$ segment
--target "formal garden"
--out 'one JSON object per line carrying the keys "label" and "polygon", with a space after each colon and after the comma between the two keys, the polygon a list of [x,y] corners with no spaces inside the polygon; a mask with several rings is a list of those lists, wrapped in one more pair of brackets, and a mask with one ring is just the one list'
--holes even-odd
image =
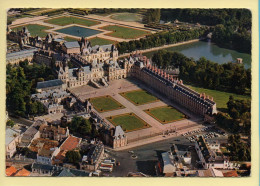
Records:
{"label": "formal garden", "polygon": [[120,125],[125,132],[129,132],[146,128],[148,128],[151,126],[148,124],[140,118],[133,113],[127,113],[125,114],[119,115],[107,117],[106,119],[111,122],[114,126],[116,126]]}

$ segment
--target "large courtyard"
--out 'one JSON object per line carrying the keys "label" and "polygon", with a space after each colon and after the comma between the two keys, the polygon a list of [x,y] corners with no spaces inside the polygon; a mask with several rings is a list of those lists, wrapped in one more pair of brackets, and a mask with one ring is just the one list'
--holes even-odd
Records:
{"label": "large courtyard", "polygon": [[[151,136],[171,130],[189,130],[193,127],[199,126],[197,122],[201,120],[201,118],[199,118],[180,106],[174,104],[168,99],[154,91],[149,89],[146,85],[135,79],[123,79],[119,80],[110,81],[108,87],[102,87],[98,89],[87,85],[75,88],[71,88],[70,91],[75,95],[83,102],[90,99],[90,101],[93,105],[95,109],[106,122],[113,127],[119,125],[125,130],[128,140],[132,140],[146,136]],[[149,109],[154,115],[146,112]],[[136,104],[137,101],[140,104]],[[128,97],[126,97],[128,92]]]}

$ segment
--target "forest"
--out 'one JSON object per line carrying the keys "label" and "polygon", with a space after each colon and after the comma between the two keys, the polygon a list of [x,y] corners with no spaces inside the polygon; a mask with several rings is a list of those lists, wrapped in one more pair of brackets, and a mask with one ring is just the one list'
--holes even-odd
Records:
{"label": "forest", "polygon": [[243,65],[233,63],[219,64],[206,59],[203,57],[196,61],[191,58],[189,58],[178,52],[170,52],[165,50],[161,50],[153,55],[152,60],[159,68],[163,68],[174,67],[174,68],[179,67],[180,71],[179,79],[180,78],[186,82],[184,83],[193,84],[200,87],[229,92],[240,94],[246,94],[251,88],[251,69],[245,69]]}

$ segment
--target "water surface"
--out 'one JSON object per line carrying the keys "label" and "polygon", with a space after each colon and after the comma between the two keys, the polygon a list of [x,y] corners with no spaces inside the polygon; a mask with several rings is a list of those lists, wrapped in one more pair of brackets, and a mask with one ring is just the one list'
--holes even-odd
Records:
{"label": "water surface", "polygon": [[[209,60],[221,64],[229,62],[236,62],[237,57],[238,58],[242,58],[243,59],[243,63],[246,69],[247,69],[251,67],[251,55],[249,54],[237,52],[237,51],[224,48],[222,48],[209,41],[210,42],[201,41],[197,41],[199,42],[190,43],[178,46],[167,48],[164,50],[170,51],[174,51],[179,52],[190,58],[197,60],[202,57],[204,57]],[[157,51],[152,51],[154,52],[142,53],[148,57],[152,57],[152,55]]]}

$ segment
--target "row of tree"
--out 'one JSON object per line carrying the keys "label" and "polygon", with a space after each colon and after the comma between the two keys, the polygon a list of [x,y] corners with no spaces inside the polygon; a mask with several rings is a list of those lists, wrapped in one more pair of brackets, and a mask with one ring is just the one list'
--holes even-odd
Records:
{"label": "row of tree", "polygon": [[216,117],[216,121],[217,125],[230,131],[234,133],[242,133],[246,135],[250,135],[251,133],[251,100],[235,100],[231,95],[227,104],[227,113],[222,112],[218,112],[217,116]]}
{"label": "row of tree", "polygon": [[191,58],[189,58],[178,52],[172,52],[164,50],[161,50],[153,55],[152,60],[158,67],[164,69],[170,67],[179,67],[180,71],[179,77],[187,83],[194,84],[201,87],[219,90],[223,91],[232,92],[239,94],[244,94],[251,89],[251,69],[245,69],[243,65],[233,63],[221,64],[216,63],[208,60],[203,57],[196,61]]}
{"label": "row of tree", "polygon": [[177,31],[169,31],[152,34],[140,39],[141,40],[134,40],[127,42],[119,42],[117,45],[118,50],[120,54],[130,52],[137,50],[149,49],[150,48],[162,46],[168,44],[173,44],[194,39],[198,39],[204,36],[208,33],[208,30],[204,28],[200,28],[202,29],[195,29],[187,31],[181,31],[183,32]]}
{"label": "row of tree", "polygon": [[15,67],[7,64],[6,77],[6,95],[7,97],[6,102],[7,110],[14,114],[19,116],[26,117],[29,115],[33,116],[40,115],[44,114],[46,111],[44,106],[41,102],[33,101],[30,94],[35,93],[36,83],[42,81],[52,79],[55,77],[52,74],[50,69],[44,65],[32,64],[34,65],[28,65],[28,61],[20,62],[20,65]]}

